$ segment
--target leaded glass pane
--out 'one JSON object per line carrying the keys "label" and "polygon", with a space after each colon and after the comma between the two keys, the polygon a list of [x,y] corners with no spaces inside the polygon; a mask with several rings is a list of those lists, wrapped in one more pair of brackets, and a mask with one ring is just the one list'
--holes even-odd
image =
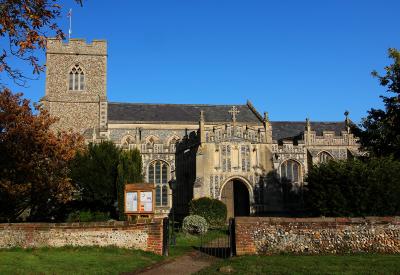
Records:
{"label": "leaded glass pane", "polygon": [[168,204],[168,190],[166,185],[165,184],[162,188],[162,204],[163,206],[167,206]]}
{"label": "leaded glass pane", "polygon": [[154,183],[154,163],[153,163],[149,165],[149,169],[148,178],[149,183]]}
{"label": "leaded glass pane", "polygon": [[293,162],[293,180],[294,182],[298,182],[299,180],[299,167],[297,163]]}
{"label": "leaded glass pane", "polygon": [[74,90],[78,90],[78,76],[79,76],[77,72],[74,74]]}
{"label": "leaded glass pane", "polygon": [[156,162],[155,167],[155,180],[156,184],[162,183],[161,182],[161,162]]}
{"label": "leaded glass pane", "polygon": [[83,72],[81,72],[80,77],[80,90],[84,90],[84,76]]}
{"label": "leaded glass pane", "polygon": [[160,186],[156,186],[156,205],[159,206],[161,205],[161,188]]}
{"label": "leaded glass pane", "polygon": [[162,169],[162,183],[165,184],[167,183],[167,165],[165,164],[163,164]]}

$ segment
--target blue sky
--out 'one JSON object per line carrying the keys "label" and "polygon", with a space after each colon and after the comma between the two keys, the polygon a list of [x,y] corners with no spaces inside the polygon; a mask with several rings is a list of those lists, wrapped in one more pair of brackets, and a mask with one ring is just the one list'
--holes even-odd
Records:
{"label": "blue sky", "polygon": [[[374,69],[382,72],[383,67],[388,64],[387,51],[389,47],[400,48],[400,25],[398,17],[400,0],[385,0],[289,1],[245,0],[135,0],[128,1],[85,0],[83,9],[70,0],[61,1],[65,11],[59,22],[67,34],[68,28],[67,9],[73,7],[73,38],[100,39],[108,39],[108,101],[164,103],[244,104],[249,98],[260,112],[268,111],[272,120],[304,120],[307,116],[312,120],[338,121],[344,119],[343,112],[349,109],[351,119],[359,122],[369,108],[382,106],[379,97],[384,91],[370,73]],[[36,102],[44,94],[45,82],[43,73],[38,80],[29,82],[30,88],[12,87],[14,91],[21,91]],[[45,54],[40,53],[41,61]]]}

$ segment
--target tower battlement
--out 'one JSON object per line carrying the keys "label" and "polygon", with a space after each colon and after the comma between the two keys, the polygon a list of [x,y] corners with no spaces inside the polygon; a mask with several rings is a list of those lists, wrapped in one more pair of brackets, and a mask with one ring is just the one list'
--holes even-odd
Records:
{"label": "tower battlement", "polygon": [[92,43],[87,43],[85,39],[71,39],[66,43],[59,39],[51,38],[47,40],[46,63],[46,94],[42,101],[52,116],[61,118],[55,126],[61,129],[71,129],[83,133],[89,129],[96,129],[105,130],[107,127],[107,94],[106,90],[107,72],[107,41],[103,40],[93,40]]}
{"label": "tower battlement", "polygon": [[79,54],[86,55],[94,55],[107,56],[107,40],[92,40],[92,43],[87,43],[85,39],[81,39],[75,38],[71,39],[66,43],[61,40],[54,38],[47,38],[47,54],[68,54],[81,55]]}

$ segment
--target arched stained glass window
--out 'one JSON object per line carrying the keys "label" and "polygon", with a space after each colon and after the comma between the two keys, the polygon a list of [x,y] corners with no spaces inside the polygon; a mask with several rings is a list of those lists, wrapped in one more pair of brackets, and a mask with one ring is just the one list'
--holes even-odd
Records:
{"label": "arched stained glass window", "polygon": [[169,178],[168,174],[169,166],[166,162],[158,160],[151,163],[150,164],[148,170],[148,181],[149,183],[153,183],[156,187],[156,206],[168,206],[168,182]]}
{"label": "arched stained glass window", "polygon": [[80,91],[85,89],[85,78],[84,73],[80,66],[79,65],[75,65],[71,70],[69,74],[69,90]]}
{"label": "arched stained glass window", "polygon": [[333,157],[328,153],[324,151],[320,152],[318,156],[319,162],[320,163],[325,163],[333,159]]}
{"label": "arched stained glass window", "polygon": [[283,163],[282,163],[280,171],[281,173],[281,177],[283,177],[289,180],[294,183],[296,182],[300,182],[301,172],[301,168],[299,163],[293,160],[288,160]]}

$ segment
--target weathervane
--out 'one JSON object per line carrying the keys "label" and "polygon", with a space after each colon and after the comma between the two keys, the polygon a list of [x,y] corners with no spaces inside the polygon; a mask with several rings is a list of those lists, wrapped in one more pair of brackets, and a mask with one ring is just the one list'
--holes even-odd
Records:
{"label": "weathervane", "polygon": [[240,113],[240,111],[235,107],[237,106],[232,106],[231,110],[229,111],[228,111],[232,116],[232,120],[235,124],[236,120],[236,115]]}

